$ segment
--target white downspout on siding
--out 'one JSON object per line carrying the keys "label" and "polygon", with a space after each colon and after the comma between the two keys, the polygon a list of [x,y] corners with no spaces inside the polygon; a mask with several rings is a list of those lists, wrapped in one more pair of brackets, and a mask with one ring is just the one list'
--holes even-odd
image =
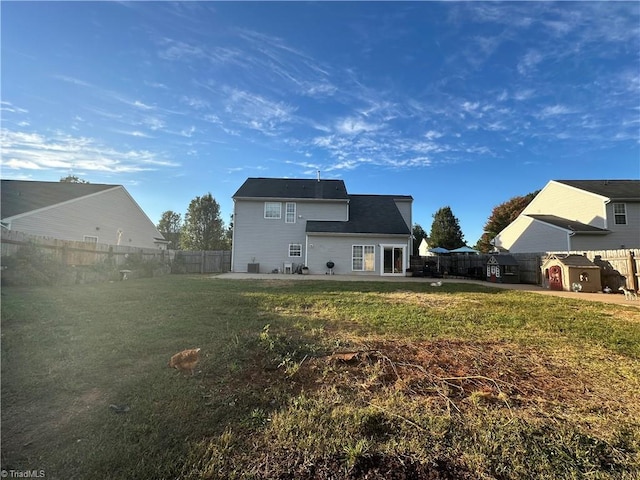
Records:
{"label": "white downspout on siding", "polygon": [[607,210],[607,206],[611,201],[611,199],[607,199],[603,201],[603,211],[604,225],[604,229],[608,230],[608,221]]}
{"label": "white downspout on siding", "polygon": [[236,244],[235,237],[235,232],[237,223],[236,210],[236,201],[237,200],[233,199],[234,204],[233,211],[233,219],[232,240],[231,263],[231,272],[235,272],[236,269],[235,264],[235,248]]}
{"label": "white downspout on siding", "polygon": [[304,266],[308,266],[308,258],[309,240],[308,235],[305,235],[305,243],[304,262]]}

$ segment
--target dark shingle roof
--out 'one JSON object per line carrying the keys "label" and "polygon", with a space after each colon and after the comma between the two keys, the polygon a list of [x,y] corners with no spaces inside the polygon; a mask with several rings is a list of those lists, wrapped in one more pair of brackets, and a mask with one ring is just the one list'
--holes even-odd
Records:
{"label": "dark shingle roof", "polygon": [[494,254],[489,258],[493,258],[498,265],[507,266],[519,266],[518,262],[515,257],[511,256],[513,255],[504,254],[498,253],[500,254]]}
{"label": "dark shingle roof", "polygon": [[553,215],[527,214],[526,216],[545,223],[556,226],[561,228],[579,233],[591,233],[596,234],[600,233],[603,234],[610,233],[610,231],[605,229],[600,228],[573,220],[567,219]]}
{"label": "dark shingle roof", "polygon": [[354,234],[387,234],[410,235],[410,230],[395,203],[395,198],[411,198],[402,196],[398,197],[387,195],[349,195],[349,221],[308,221],[306,227],[306,233],[331,233]]}
{"label": "dark shingle roof", "polygon": [[553,255],[548,258],[551,259],[555,258],[561,263],[567,266],[584,267],[597,267],[597,265],[583,255],[571,254],[569,255]]}
{"label": "dark shingle roof", "polygon": [[340,180],[291,179],[269,178],[248,178],[233,196],[233,198],[257,198],[292,199],[308,199],[347,200],[348,196],[344,182]]}
{"label": "dark shingle roof", "polygon": [[567,185],[615,200],[636,200],[640,201],[640,180],[554,180],[557,182]]}
{"label": "dark shingle roof", "polygon": [[0,209],[2,219],[43,208],[117,187],[118,185],[52,182],[11,180],[1,180],[1,199]]}

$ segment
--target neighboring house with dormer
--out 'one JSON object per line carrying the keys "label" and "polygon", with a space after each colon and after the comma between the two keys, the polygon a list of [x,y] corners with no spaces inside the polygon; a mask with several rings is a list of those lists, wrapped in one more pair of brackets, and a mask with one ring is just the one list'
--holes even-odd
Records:
{"label": "neighboring house with dormer", "polygon": [[496,249],[513,253],[606,250],[640,248],[640,180],[552,180],[546,185],[523,211],[518,218],[499,233],[491,242]]}
{"label": "neighboring house with dormer", "polygon": [[168,243],[152,222],[123,186],[102,184],[8,180],[1,180],[1,203],[0,208],[2,227],[32,235],[74,241],[79,241],[146,248],[166,249]]}
{"label": "neighboring house with dormer", "polygon": [[234,195],[232,272],[258,271],[262,273],[298,271],[298,267],[306,266],[311,274],[388,275],[404,275],[409,265],[409,257],[412,251],[412,197],[405,195],[349,195],[342,180],[260,178],[248,178]]}

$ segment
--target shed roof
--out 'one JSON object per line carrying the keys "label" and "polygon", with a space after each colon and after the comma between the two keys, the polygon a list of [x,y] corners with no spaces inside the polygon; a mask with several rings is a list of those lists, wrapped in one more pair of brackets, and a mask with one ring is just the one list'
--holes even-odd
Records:
{"label": "shed roof", "polygon": [[15,180],[1,180],[1,215],[3,219],[51,206],[111,189],[119,187],[119,185],[59,182],[28,181]]}
{"label": "shed roof", "polygon": [[235,198],[263,198],[286,199],[314,199],[337,200],[347,200],[349,197],[343,180],[324,180],[302,179],[272,178],[261,178],[248,178],[232,197]]}
{"label": "shed roof", "polygon": [[589,234],[606,234],[611,232],[606,229],[604,229],[583,223],[575,220],[571,220],[553,215],[531,214],[526,214],[526,216],[545,223],[571,231],[578,233]]}
{"label": "shed roof", "polygon": [[584,255],[572,254],[568,255],[551,255],[546,258],[543,263],[545,264],[552,261],[556,260],[566,266],[570,267],[593,268],[600,268],[586,257]]}
{"label": "shed roof", "polygon": [[557,182],[587,191],[614,200],[633,200],[640,201],[640,180],[554,180]]}
{"label": "shed roof", "polygon": [[411,232],[395,203],[396,198],[408,199],[412,197],[384,195],[349,195],[349,221],[308,221],[306,227],[306,233],[329,233],[352,234],[374,234],[409,235]]}
{"label": "shed roof", "polygon": [[497,255],[492,255],[489,259],[490,262],[492,259],[499,265],[518,265],[516,258],[511,255],[503,254],[495,254]]}

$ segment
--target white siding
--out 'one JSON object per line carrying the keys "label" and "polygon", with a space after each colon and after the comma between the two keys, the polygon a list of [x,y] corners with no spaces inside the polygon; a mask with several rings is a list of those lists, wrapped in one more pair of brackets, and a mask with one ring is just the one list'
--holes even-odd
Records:
{"label": "white siding", "polygon": [[606,228],[605,210],[604,203],[606,199],[600,196],[571,187],[566,185],[551,181],[543,189],[524,210],[522,214],[549,214],[591,225],[600,228]]}
{"label": "white siding", "polygon": [[407,200],[401,199],[403,200],[396,200],[395,202],[397,207],[410,230],[411,230],[413,226],[412,221],[412,200],[407,199]]}
{"label": "white siding", "polygon": [[[347,220],[347,207],[346,202],[318,201],[296,201],[296,213],[297,217],[295,223],[286,223],[284,214],[281,219],[264,219],[264,200],[237,200],[235,202],[234,220],[233,259],[232,272],[246,272],[250,263],[260,263],[260,273],[268,273],[277,269],[282,271],[284,263],[304,263],[306,254],[306,220]],[[302,257],[289,257],[289,244],[302,244]],[[292,200],[282,200],[283,212],[285,203]]]}
{"label": "white siding", "polygon": [[[333,236],[323,235],[310,235],[307,262],[311,274],[322,274],[327,272],[326,262],[331,261],[335,264],[333,272],[340,275],[380,275],[382,249],[380,245],[385,244],[401,244],[407,246],[406,255],[410,255],[410,247],[406,236],[379,236],[337,235]],[[375,271],[352,271],[352,249],[352,245],[375,245]],[[409,259],[404,259],[405,267]]]}
{"label": "white siding", "polygon": [[528,217],[521,215],[498,235],[494,240],[495,246],[506,249],[511,253],[521,253],[551,251],[566,251],[568,247],[566,231],[532,219]]}
{"label": "white siding", "polygon": [[607,227],[612,233],[604,237],[599,237],[599,245],[603,245],[603,240],[605,245],[597,249],[601,249],[640,248],[640,202],[618,202],[625,203],[627,215],[627,225],[616,225],[614,221],[613,206],[614,201],[606,205],[608,222]]}
{"label": "white siding", "polygon": [[11,219],[11,229],[29,234],[66,240],[83,241],[85,236],[96,236],[99,243],[116,245],[118,241],[118,231],[121,231],[120,245],[133,246],[143,248],[159,248],[153,239],[162,237],[155,226],[122,186],[102,192],[31,213],[18,216]]}

